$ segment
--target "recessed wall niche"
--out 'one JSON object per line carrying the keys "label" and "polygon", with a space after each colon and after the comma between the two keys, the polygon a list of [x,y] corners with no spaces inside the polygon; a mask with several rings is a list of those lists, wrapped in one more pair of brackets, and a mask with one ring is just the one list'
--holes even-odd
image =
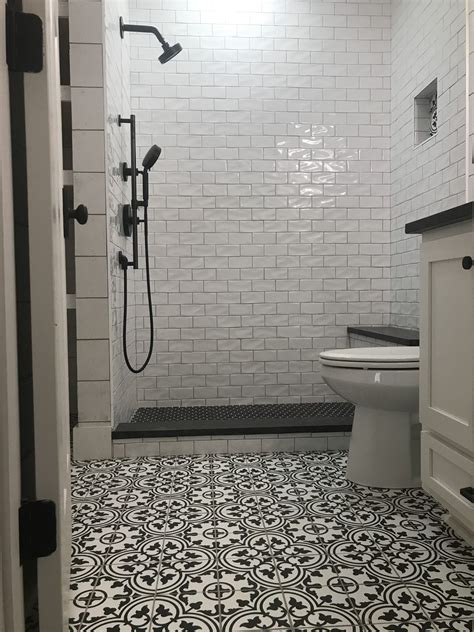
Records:
{"label": "recessed wall niche", "polygon": [[431,83],[424,88],[414,99],[414,145],[416,146],[435,136],[437,132],[437,99],[438,95],[437,86],[437,79],[434,79]]}

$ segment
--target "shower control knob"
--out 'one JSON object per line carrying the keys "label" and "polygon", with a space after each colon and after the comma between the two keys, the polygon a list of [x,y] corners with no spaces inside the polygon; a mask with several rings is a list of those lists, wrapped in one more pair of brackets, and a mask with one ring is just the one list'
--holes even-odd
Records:
{"label": "shower control knob", "polygon": [[88,210],[86,206],[80,203],[75,210],[70,211],[69,218],[71,219],[75,219],[79,224],[83,225],[87,223],[88,219]]}
{"label": "shower control knob", "polygon": [[462,266],[464,270],[469,270],[472,268],[473,264],[473,260],[471,256],[464,256],[462,259]]}

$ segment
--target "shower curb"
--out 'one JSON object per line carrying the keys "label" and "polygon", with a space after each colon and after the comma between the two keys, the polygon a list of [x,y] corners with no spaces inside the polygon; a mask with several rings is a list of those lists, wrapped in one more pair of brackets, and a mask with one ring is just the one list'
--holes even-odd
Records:
{"label": "shower curb", "polygon": [[220,453],[347,449],[352,426],[353,406],[345,402],[255,405],[207,407],[183,407],[143,408],[137,410],[130,423],[120,424],[112,434],[114,457]]}

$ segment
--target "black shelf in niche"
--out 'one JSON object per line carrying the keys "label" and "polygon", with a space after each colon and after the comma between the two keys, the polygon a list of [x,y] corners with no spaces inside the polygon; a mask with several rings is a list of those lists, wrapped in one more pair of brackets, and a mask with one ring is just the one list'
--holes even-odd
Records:
{"label": "black shelf in niche", "polygon": [[419,346],[419,331],[415,329],[410,329],[391,326],[351,326],[347,328],[348,334],[352,334],[394,343],[405,346]]}
{"label": "black shelf in niche", "polygon": [[191,407],[162,407],[138,408],[129,423],[119,424],[112,434],[113,439],[176,437],[183,436],[240,435],[262,434],[346,432],[351,431],[354,411],[354,406],[346,402],[326,402],[320,403],[254,405],[207,406]]}
{"label": "black shelf in niche", "polygon": [[472,220],[474,216],[474,202],[468,202],[444,211],[418,219],[405,225],[405,234],[422,234],[427,231],[437,229],[467,221]]}

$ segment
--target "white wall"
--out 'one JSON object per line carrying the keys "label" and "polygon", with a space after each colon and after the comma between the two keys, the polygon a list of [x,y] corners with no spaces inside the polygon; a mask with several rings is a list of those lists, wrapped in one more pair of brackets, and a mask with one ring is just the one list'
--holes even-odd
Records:
{"label": "white wall", "polygon": [[474,0],[468,0],[468,45],[467,49],[468,59],[468,114],[467,118],[468,124],[468,136],[469,142],[466,154],[466,168],[468,175],[468,201],[474,201],[474,165],[473,161],[474,151]]}
{"label": "white wall", "polygon": [[[130,203],[130,180],[126,183],[121,179],[120,163],[127,161],[130,165],[130,128],[128,124],[118,126],[118,116],[129,117],[131,112],[130,99],[130,43],[128,37],[121,39],[119,32],[119,18],[123,15],[124,21],[128,22],[128,0],[103,0],[105,8],[106,52],[105,69],[106,75],[107,127],[106,131],[107,191],[107,205],[109,248],[108,256],[109,264],[111,330],[111,368],[113,425],[128,421],[136,408],[137,404],[136,376],[127,369],[124,359],[122,345],[123,307],[123,272],[118,263],[118,254],[121,250],[132,261],[132,243],[130,239],[123,236],[122,223],[122,208],[124,203]],[[134,364],[136,360],[135,354],[136,342],[134,277],[133,273],[129,273],[128,314],[127,328],[129,360]]]}
{"label": "white wall", "polygon": [[71,98],[73,146],[73,179],[75,204],[83,203],[88,207],[89,217],[86,224],[75,229],[76,307],[77,337],[78,424],[74,429],[73,445],[75,459],[111,457],[111,408],[109,298],[109,283],[107,265],[108,241],[107,236],[104,96],[105,92],[103,6],[101,2],[75,0],[68,3],[69,15]]}
{"label": "white wall", "polygon": [[[163,146],[163,154],[153,174],[151,240],[157,351],[145,375],[138,378],[138,405],[206,404],[288,402],[334,399],[320,378],[318,356],[321,349],[347,345],[347,325],[388,323],[390,300],[390,0],[355,2],[292,0],[132,0],[131,20],[159,25],[170,42],[180,41],[185,51],[165,66],[158,64],[159,44],[149,36],[131,36],[132,106],[139,121],[139,156],[153,143]],[[146,300],[143,280],[137,283],[137,337],[146,351]]]}
{"label": "white wall", "polygon": [[[412,327],[418,327],[419,280],[419,237],[404,235],[405,223],[455,206],[465,201],[466,97],[465,88],[465,0],[392,0],[392,196],[391,200],[392,290],[391,324]],[[436,77],[438,81],[438,134],[421,145],[414,148],[413,127],[413,98]]]}

